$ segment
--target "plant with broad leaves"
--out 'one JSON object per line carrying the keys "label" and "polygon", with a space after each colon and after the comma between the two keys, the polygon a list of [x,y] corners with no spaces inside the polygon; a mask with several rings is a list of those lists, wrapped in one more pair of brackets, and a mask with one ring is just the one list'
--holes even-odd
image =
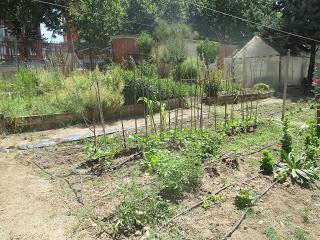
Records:
{"label": "plant with broad leaves", "polygon": [[105,169],[110,167],[111,163],[111,162],[114,157],[119,151],[120,148],[118,142],[113,138],[108,136],[99,137],[96,143],[87,142],[85,146],[85,152],[92,160],[97,161],[101,167],[101,168]]}
{"label": "plant with broad leaves", "polygon": [[276,172],[277,174],[290,176],[293,182],[295,182],[299,184],[306,184],[306,185],[314,183],[315,181],[319,179],[319,168],[316,168],[307,164],[306,155],[307,154],[303,153],[297,158],[295,158],[293,154],[289,153],[284,159],[285,162],[279,164],[277,169]]}

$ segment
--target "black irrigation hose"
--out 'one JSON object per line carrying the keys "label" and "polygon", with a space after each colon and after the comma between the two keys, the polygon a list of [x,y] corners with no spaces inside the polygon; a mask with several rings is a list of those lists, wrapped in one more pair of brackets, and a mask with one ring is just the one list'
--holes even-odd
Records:
{"label": "black irrigation hose", "polygon": [[260,174],[257,175],[240,183],[237,183],[229,184],[216,191],[215,193],[211,194],[210,195],[210,196],[201,201],[185,210],[180,213],[176,215],[161,226],[158,229],[159,232],[164,228],[170,223],[181,216],[186,214],[196,208],[200,207],[204,202],[205,201],[211,198],[211,196],[216,195],[225,190],[232,187],[237,186],[235,185],[245,184],[249,181],[252,181],[262,175]]}
{"label": "black irrigation hose", "polygon": [[56,179],[61,179],[66,182],[69,187],[73,192],[74,193],[78,203],[82,204],[83,206],[84,204],[81,200],[76,192],[76,191],[72,186],[68,180],[62,177],[56,176],[49,172],[44,169],[44,168],[34,161],[33,160],[34,165],[35,165],[42,171],[51,177],[51,179],[58,178]]}

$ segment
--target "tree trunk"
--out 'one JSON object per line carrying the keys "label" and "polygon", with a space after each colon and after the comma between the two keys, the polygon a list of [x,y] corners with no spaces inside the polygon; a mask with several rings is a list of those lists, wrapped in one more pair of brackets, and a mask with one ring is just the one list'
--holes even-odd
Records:
{"label": "tree trunk", "polygon": [[307,83],[312,83],[314,74],[315,66],[316,50],[317,52],[316,47],[316,43],[311,43],[311,48],[310,61],[308,70]]}

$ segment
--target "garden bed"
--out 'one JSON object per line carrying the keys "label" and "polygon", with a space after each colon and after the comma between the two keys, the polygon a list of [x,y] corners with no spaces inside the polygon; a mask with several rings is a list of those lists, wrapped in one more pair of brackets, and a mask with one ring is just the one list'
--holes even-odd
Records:
{"label": "garden bed", "polygon": [[275,92],[273,91],[269,91],[271,92],[253,93],[246,93],[242,94],[238,93],[237,94],[219,95],[216,97],[205,97],[207,98],[203,99],[204,103],[212,105],[213,104],[229,104],[241,102],[251,101],[255,101],[258,99],[264,99],[269,98],[273,96]]}
{"label": "garden bed", "polygon": [[[6,119],[2,113],[0,116],[0,132],[6,130],[10,132],[20,132],[42,130],[47,130],[57,128],[76,123],[84,123],[84,116],[79,113],[64,113],[60,114],[53,114],[39,115],[27,116],[15,117],[11,119]],[[113,121],[122,118],[134,118],[139,116],[143,116],[145,109],[144,104],[138,104],[134,105],[126,105],[122,106],[117,109],[113,110],[104,110],[104,121]],[[167,105],[167,109],[173,109],[181,107],[181,99],[171,99],[162,102]],[[92,120],[93,116],[93,112],[89,112],[91,113],[86,113],[86,118]],[[159,107],[155,107],[155,112],[159,112]],[[99,116],[96,116],[96,119],[99,119]]]}

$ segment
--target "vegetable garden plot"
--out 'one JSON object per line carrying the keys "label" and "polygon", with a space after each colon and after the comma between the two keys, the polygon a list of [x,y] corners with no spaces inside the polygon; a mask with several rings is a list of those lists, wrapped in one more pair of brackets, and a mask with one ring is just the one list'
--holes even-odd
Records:
{"label": "vegetable garden plot", "polygon": [[[222,137],[212,129],[194,130],[186,129],[182,131],[165,131],[161,133],[136,137],[129,143],[138,145],[143,154],[140,158],[129,162],[112,172],[106,172],[93,171],[96,175],[86,176],[83,172],[83,180],[82,184],[84,204],[80,209],[91,208],[91,212],[79,221],[78,231],[83,230],[91,220],[100,223],[95,227],[89,227],[93,233],[103,231],[102,235],[115,239],[139,238],[154,239],[155,235],[166,236],[176,239],[180,236],[192,237],[201,235],[203,238],[216,239],[222,238],[226,233],[239,219],[242,213],[234,203],[237,192],[242,187],[248,188],[254,197],[263,192],[273,181],[272,176],[257,176],[260,170],[260,162],[263,150],[270,149],[276,156],[281,146],[281,124],[262,121],[255,133],[238,133],[232,137]],[[78,143],[77,147],[72,151],[72,144],[39,151],[36,155],[31,154],[34,160],[46,167],[46,171],[61,175],[70,171],[79,174],[75,169],[81,165],[82,169],[91,170],[92,159],[82,152],[84,148],[82,143]],[[289,184],[289,187],[280,185],[257,202],[240,227],[234,234],[240,239],[258,229],[254,236],[258,239],[263,236],[264,227],[252,220],[267,221],[271,226],[275,223],[269,215],[268,210],[275,212],[272,203],[275,196],[273,191],[280,191],[280,194],[286,195],[288,191],[304,192],[304,196],[309,197],[313,194],[310,190],[303,190],[298,186]],[[72,175],[66,178],[79,197],[81,184],[79,175]],[[125,155],[117,156],[111,162],[111,167],[122,162],[136,152]],[[199,206],[174,219],[170,220],[201,201]],[[123,146],[121,137],[114,139],[119,142],[116,152],[122,151]],[[233,185],[217,194],[213,193],[229,184]],[[258,214],[261,204],[265,207],[263,212]],[[99,168],[99,161],[94,161],[94,167]],[[109,147],[102,149],[113,149],[112,143],[108,142]],[[223,129],[223,119],[220,120],[219,126]],[[302,226],[308,230],[314,225]],[[189,174],[189,167],[192,167],[192,175]],[[70,194],[70,198],[75,200],[74,194]],[[63,183],[64,188],[70,188]],[[271,127],[276,129],[270,132]],[[169,221],[168,225],[161,227]],[[267,220],[262,217],[268,216]],[[233,165],[228,163],[238,163]],[[249,221],[252,225],[248,226]]]}

